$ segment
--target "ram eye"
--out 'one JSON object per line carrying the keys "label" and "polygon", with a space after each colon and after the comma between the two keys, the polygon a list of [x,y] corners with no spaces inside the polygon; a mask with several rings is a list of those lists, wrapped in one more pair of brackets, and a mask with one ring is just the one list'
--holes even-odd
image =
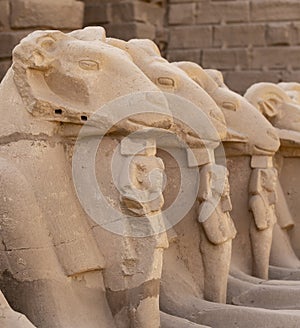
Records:
{"label": "ram eye", "polygon": [[222,108],[233,111],[236,111],[237,109],[237,104],[236,104],[232,102],[223,102],[222,104]]}
{"label": "ram eye", "polygon": [[82,60],[80,61],[79,62],[79,66],[84,70],[99,70],[99,63],[93,60]]}
{"label": "ram eye", "polygon": [[175,87],[175,80],[171,78],[165,77],[159,77],[157,80],[158,84],[162,85],[160,86],[169,87]]}

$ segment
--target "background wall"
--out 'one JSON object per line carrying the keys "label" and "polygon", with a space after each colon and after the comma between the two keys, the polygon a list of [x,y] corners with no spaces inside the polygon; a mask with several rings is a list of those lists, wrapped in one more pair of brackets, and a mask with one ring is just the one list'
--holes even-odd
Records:
{"label": "background wall", "polygon": [[276,82],[284,80],[300,81],[300,0],[270,0],[200,1],[171,0],[168,9],[168,59],[173,61],[185,59],[199,62],[204,68],[215,68],[223,71],[227,84],[236,91],[242,92],[250,85],[257,81],[267,81]]}
{"label": "background wall", "polygon": [[221,70],[229,87],[239,92],[243,93],[248,86],[259,81],[269,81],[273,82],[286,81],[300,81],[300,0],[149,0],[86,0],[82,2],[73,0],[0,0],[0,79],[10,64],[10,53],[15,44],[30,31],[39,28],[53,28],[65,30],[69,30],[89,25],[103,25],[107,31],[107,35],[124,39],[137,38],[150,38],[158,44],[162,52],[170,61],[185,60],[190,60],[198,63],[205,68],[215,68]]}
{"label": "background wall", "polygon": [[0,81],[11,64],[11,51],[19,42],[24,37],[29,33],[37,29],[59,29],[65,31],[81,28],[83,24],[84,3],[73,0],[0,0]]}

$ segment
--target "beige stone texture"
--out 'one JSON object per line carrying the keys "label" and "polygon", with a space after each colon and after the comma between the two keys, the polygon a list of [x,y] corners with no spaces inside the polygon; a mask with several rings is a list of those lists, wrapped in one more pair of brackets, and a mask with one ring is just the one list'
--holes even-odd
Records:
{"label": "beige stone texture", "polygon": [[51,3],[47,2],[42,2],[38,0],[14,0],[11,4],[11,24],[12,28],[44,27],[66,29],[71,29],[80,28],[83,23],[83,3],[80,1],[68,0],[63,2],[56,0],[51,1]]}
{"label": "beige stone texture", "polygon": [[234,69],[232,70],[238,69],[242,70],[249,69],[250,67],[249,50],[242,48],[235,49],[203,49],[202,61],[203,67],[209,68],[213,68],[222,70],[226,71],[227,70]]}
{"label": "beige stone texture", "polygon": [[[256,155],[272,155],[279,148],[279,139],[275,130],[269,122],[262,117],[257,111],[257,109],[248,102],[244,98],[228,89],[226,86],[222,86],[222,81],[218,84],[209,74],[209,72],[204,70],[197,64],[188,62],[173,63],[183,70],[210,95],[222,111],[224,115],[227,125],[227,137],[223,140],[230,142],[236,142],[235,148],[246,149],[244,150],[247,154]],[[248,122],[256,122],[256,126],[257,130],[250,126]],[[258,133],[262,135],[258,139]]]}
{"label": "beige stone texture", "polygon": [[9,21],[10,9],[9,0],[4,0],[0,1],[0,31],[7,29],[9,26]]}
{"label": "beige stone texture", "polygon": [[249,198],[249,208],[253,216],[254,221],[252,223],[250,227],[250,234],[253,257],[253,275],[256,277],[267,280],[268,279],[269,263],[271,249],[273,236],[273,229],[277,219],[275,210],[275,206],[277,199],[276,191],[277,173],[276,169],[272,168],[265,168],[263,169],[254,169],[251,174],[249,186],[250,197]]}
{"label": "beige stone texture", "polygon": [[[223,166],[211,164],[207,164],[201,168],[200,177],[201,186],[200,184],[198,199],[199,201],[198,216],[198,220],[201,226],[200,231],[201,238],[200,245],[200,249],[203,258],[204,274],[204,298],[209,301],[220,303],[226,303],[227,279],[229,272],[231,253],[231,240],[235,238],[236,234],[236,230],[229,213],[232,209],[229,191],[228,172]],[[223,188],[218,187],[218,183],[222,178],[225,179]],[[212,213],[205,220],[201,220],[207,215],[207,211]]]}
{"label": "beige stone texture", "polygon": [[21,31],[23,32],[4,32],[0,34],[0,58],[8,58],[11,56],[11,52],[12,50],[21,40],[23,38],[29,33],[25,31],[26,32]]}
{"label": "beige stone texture", "polygon": [[168,45],[169,49],[180,49],[191,48],[189,49],[198,48],[208,48],[212,46],[213,29],[209,26],[203,26],[193,25],[195,26],[174,27],[170,27],[169,30],[170,36]]}
{"label": "beige stone texture", "polygon": [[[15,296],[13,305],[21,309],[37,327],[43,322],[44,327],[62,327],[79,325],[83,327],[114,327],[113,317],[105,297],[105,290],[110,288],[110,280],[102,277],[102,270],[106,264],[101,250],[105,245],[105,238],[97,240],[97,230],[93,236],[92,223],[86,215],[78,202],[72,181],[71,162],[73,147],[68,141],[77,136],[81,122],[88,120],[91,114],[109,101],[120,95],[120,85],[124,96],[135,89],[153,91],[157,89],[132,62],[127,54],[104,43],[105,37],[104,29],[98,28],[90,28],[67,34],[56,31],[44,31],[36,32],[27,37],[14,51],[14,65],[1,85],[1,93],[11,92],[1,104],[1,111],[5,111],[8,105],[13,103],[13,109],[3,122],[1,130],[7,141],[1,149],[1,170],[3,176],[1,201],[9,196],[10,202],[1,202],[2,220],[5,223],[1,231],[2,241],[10,255],[1,257],[1,272],[9,272],[7,278],[1,281],[6,294]],[[156,310],[154,317],[159,318],[157,292],[162,248],[152,248],[157,244],[155,237],[145,249],[154,257],[154,262],[147,256],[142,256],[145,262],[139,264],[143,269],[147,262],[150,266],[148,272],[134,280],[131,287],[137,287],[148,281],[153,285]],[[112,234],[106,233],[110,237],[107,247],[120,255],[107,257],[114,263],[107,262],[107,272],[111,272],[110,266],[117,267],[122,251],[127,248],[112,247]],[[112,78],[113,71],[119,76],[115,80],[121,84],[110,88],[104,94],[102,86]],[[96,81],[94,72],[102,71],[103,59],[106,64],[106,73],[97,75],[103,82]],[[16,156],[23,159],[14,166],[7,164]],[[19,228],[11,230],[8,218],[15,218],[15,225]],[[147,295],[144,302],[152,301],[152,287]],[[10,279],[18,281],[18,289],[6,281]],[[19,186],[18,193],[10,194],[15,183]],[[144,322],[146,317],[142,314],[138,314],[139,322]],[[135,131],[137,124],[130,125],[126,127],[131,131]],[[116,64],[125,71],[115,71]],[[120,287],[126,285],[125,281],[119,280]],[[99,121],[95,120],[94,126],[99,128]],[[35,303],[35,294],[41,295]],[[22,237],[25,229],[29,234]],[[112,71],[108,74],[107,68],[111,67]],[[11,138],[15,140],[10,148]],[[10,173],[15,179],[9,179]],[[57,142],[56,135],[62,142]],[[147,123],[151,122],[146,115]],[[37,281],[36,286],[31,280]],[[156,324],[153,318],[152,326]],[[25,207],[31,210],[26,212]]]}
{"label": "beige stone texture", "polygon": [[[148,40],[138,40],[134,39],[126,43],[119,40],[112,39],[108,39],[109,43],[127,51],[128,51],[136,64],[155,85],[165,92],[171,93],[175,93],[179,96],[184,97],[196,105],[207,114],[210,120],[221,138],[225,136],[226,132],[225,122],[223,114],[206,92],[202,89],[183,72],[182,70],[171,64],[166,60],[162,58],[157,47],[156,47],[154,43]],[[174,131],[177,133],[191,145],[193,142],[197,147],[197,140],[194,142],[192,137],[190,139],[189,134],[184,135],[184,128],[188,129],[190,128],[181,126]],[[218,144],[220,140],[216,140]]]}
{"label": "beige stone texture", "polygon": [[265,24],[250,24],[252,25],[244,24],[233,24],[235,25],[216,26],[214,29],[214,41],[213,43],[215,47],[237,47],[260,46],[265,46]]}
{"label": "beige stone texture", "polygon": [[196,23],[195,22],[196,18],[196,3],[186,3],[181,4],[171,4],[169,10],[168,17],[168,21],[170,25],[176,25],[183,24],[183,25]]}
{"label": "beige stone texture", "polygon": [[251,19],[254,21],[267,21],[288,20],[299,19],[299,4],[297,0],[270,0],[272,1],[266,0],[254,0],[251,4]]}
{"label": "beige stone texture", "polygon": [[117,23],[107,24],[106,26],[107,34],[112,37],[117,37],[123,40],[128,40],[132,38],[133,36],[137,38],[146,38],[152,40],[155,38],[155,29],[154,25],[137,22],[131,22],[125,23]]}
{"label": "beige stone texture", "polygon": [[298,103],[289,97],[289,96],[283,89],[276,85],[271,83],[258,83],[253,85],[249,88],[245,94],[245,96],[273,125],[275,127],[281,130],[291,130],[299,132],[300,128],[297,117],[298,118],[300,114],[299,110],[300,108]]}
{"label": "beige stone texture", "polygon": [[[297,327],[300,319],[299,282],[300,278],[298,200],[299,141],[297,85],[256,85],[243,97],[228,88],[221,73],[213,68],[205,70],[196,63],[186,62],[171,63],[162,57],[158,48],[152,41],[132,39],[128,42],[107,37],[102,27],[90,27],[68,33],[55,30],[37,31],[24,38],[13,51],[13,64],[0,86],[1,137],[0,148],[0,278],[0,288],[12,307],[25,315],[36,327],[51,328],[79,327],[102,328],[217,327]],[[93,157],[95,178],[109,204],[121,216],[109,215],[103,210],[96,221],[89,210],[97,209],[99,200],[94,194],[89,209],[83,207],[80,191],[74,180],[83,177],[89,163],[88,151],[81,155],[81,176],[73,176],[79,134],[83,125],[86,129],[83,140],[102,140]],[[180,189],[180,172],[199,171],[200,187],[190,208],[183,218],[166,233],[164,211],[175,201]],[[217,134],[210,140],[206,134],[198,135],[176,117],[171,117],[166,98],[174,94],[199,109],[196,116],[205,114]],[[117,113],[104,111],[119,102],[121,96],[121,110],[150,107],[154,113],[134,113],[116,123]],[[166,149],[159,149],[158,141],[149,132],[155,132],[159,136],[177,136],[185,141],[190,150],[167,143]],[[139,22],[122,23],[128,17],[140,15],[131,5],[125,5],[124,17],[116,12],[122,26]],[[5,317],[0,320],[26,320],[10,309],[1,294]],[[250,12],[246,2],[237,1],[226,21],[236,20],[235,11]],[[221,140],[225,149],[228,170],[219,163],[218,151]],[[178,33],[174,48],[191,45],[191,39],[181,40]],[[93,183],[85,185],[85,192],[95,191]],[[214,8],[223,8],[224,3],[214,1]],[[173,157],[168,152],[173,146],[177,155]],[[221,49],[230,56],[235,49]],[[122,230],[120,234],[109,228],[117,226]],[[213,31],[210,26],[201,26],[201,30]],[[133,233],[148,232],[141,238]],[[188,25],[182,35],[193,30]],[[276,280],[267,280],[269,273]],[[124,5],[116,2],[114,9]],[[208,45],[212,46],[211,32]],[[111,165],[118,158],[116,166]]]}
{"label": "beige stone texture", "polygon": [[199,1],[197,8],[197,23],[200,24],[214,23],[235,22],[243,22],[249,20],[249,3],[245,1],[238,1],[234,2],[229,5],[225,2],[212,2],[210,3],[206,1]]}

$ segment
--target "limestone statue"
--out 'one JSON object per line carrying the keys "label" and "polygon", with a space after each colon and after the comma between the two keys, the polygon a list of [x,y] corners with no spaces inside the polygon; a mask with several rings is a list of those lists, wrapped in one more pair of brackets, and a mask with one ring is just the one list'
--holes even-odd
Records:
{"label": "limestone statue", "polygon": [[271,83],[258,83],[253,85],[247,90],[245,94],[245,98],[257,108],[272,124],[275,128],[279,129],[280,137],[286,130],[291,131],[295,131],[299,132],[300,130],[299,122],[294,118],[299,117],[299,103],[290,97],[287,92],[278,85]]}
{"label": "limestone statue", "polygon": [[[221,196],[222,201],[222,205],[218,206],[212,202],[216,195],[208,196],[216,191],[211,191],[211,179],[217,179],[222,180],[222,171],[221,166],[210,164],[205,165],[205,159],[204,152],[201,152],[202,157],[198,156],[199,160],[197,164],[200,168],[200,181],[204,184],[199,196],[200,206],[205,207],[212,201],[211,207],[215,205],[218,208],[211,214],[209,219],[205,220],[201,225],[203,226],[200,246],[202,257],[204,264],[204,295],[207,300],[226,303],[226,297],[227,279],[231,253],[231,241],[235,235],[235,229],[228,213],[230,206],[222,213],[221,206],[231,201],[227,195]],[[183,97],[194,103],[207,113],[214,123],[216,128],[220,135],[224,136],[224,118],[220,111],[209,96],[193,81],[181,70],[168,62],[160,56],[159,51],[153,42],[146,40],[131,40],[127,43],[119,40],[109,39],[110,43],[127,50],[132,57],[135,63],[142,69],[145,74],[165,92],[174,92],[178,95]],[[181,130],[177,127],[176,134]],[[191,144],[190,139],[189,141],[185,135],[185,139]],[[208,188],[205,192],[204,186]]]}
{"label": "limestone statue", "polygon": [[[275,282],[268,283],[250,276],[254,267],[254,258],[252,252],[254,238],[249,239],[250,225],[254,220],[248,209],[248,187],[252,170],[258,168],[263,169],[272,166],[272,157],[279,147],[279,139],[276,131],[262,116],[255,112],[256,108],[239,95],[233,92],[226,87],[220,74],[210,70],[206,71],[196,64],[187,62],[172,63],[187,72],[191,78],[204,88],[222,109],[227,123],[227,136],[224,142],[228,166],[233,206],[232,217],[238,232],[236,237],[233,241],[233,248],[231,268],[231,275],[229,279],[227,298],[227,302],[239,305],[253,306],[262,306],[270,308],[277,308],[286,304],[297,309],[296,300],[291,298],[281,303],[277,295],[285,293],[289,294],[292,290],[292,286],[283,289]],[[264,293],[260,288],[260,284],[272,284],[273,286],[267,287],[268,292]],[[278,301],[277,305],[268,297],[272,294]],[[258,237],[260,232],[254,230],[252,234],[256,233]],[[255,125],[250,125],[249,122],[255,122]]]}
{"label": "limestone statue", "polygon": [[252,170],[249,189],[250,194],[249,203],[249,207],[254,219],[250,227],[250,232],[253,256],[253,275],[259,278],[267,280],[268,279],[269,265],[269,261],[272,243],[274,225],[277,221],[275,210],[275,205],[277,200],[276,193],[277,171],[273,168],[267,168],[263,169],[257,168]]}
{"label": "limestone statue", "polygon": [[[123,144],[123,167],[120,171],[120,181],[122,210],[128,218],[125,229],[126,233],[122,236],[108,235],[107,244],[116,242],[118,249],[111,249],[106,252],[107,257],[105,275],[107,291],[107,296],[117,327],[160,327],[159,298],[159,284],[161,275],[163,256],[163,250],[168,247],[168,240],[165,232],[159,233],[160,229],[157,224],[164,225],[160,212],[164,202],[162,194],[164,165],[161,159],[156,156],[156,148],[155,141],[137,138],[136,142],[147,143],[147,148],[140,150],[126,147],[127,140],[122,140]],[[146,237],[134,237],[134,229],[149,231]]]}
{"label": "limestone statue", "polygon": [[292,82],[282,82],[278,84],[279,87],[283,89],[292,100],[299,104],[300,104],[300,83]]}
{"label": "limestone statue", "polygon": [[[13,307],[24,314],[37,326],[56,328],[70,327],[116,327],[134,324],[143,327],[158,327],[160,314],[158,303],[159,284],[163,249],[168,244],[163,235],[154,237],[142,242],[116,235],[96,224],[85,212],[78,200],[72,179],[72,162],[75,141],[84,123],[90,127],[88,138],[96,138],[110,128],[108,135],[103,141],[104,152],[99,151],[97,156],[111,156],[125,134],[151,126],[167,129],[173,124],[170,119],[160,115],[136,115],[115,125],[113,116],[94,115],[102,106],[115,99],[136,92],[155,92],[160,91],[133,62],[127,53],[106,43],[104,28],[92,27],[66,34],[58,31],[37,31],[25,38],[15,49],[13,55],[13,65],[2,82],[0,92],[2,101],[0,107],[2,113],[10,109],[1,124],[2,140],[0,151],[1,185],[1,239],[3,247],[0,260],[1,286],[6,297]],[[111,181],[105,181],[103,186],[109,190],[109,198],[118,207],[132,209],[132,199],[126,197],[121,200],[115,190],[110,189]],[[135,157],[135,168],[157,165],[162,170],[162,162],[151,155]],[[96,165],[96,174],[104,180],[110,176],[103,163]],[[190,326],[189,322],[164,315],[164,323],[177,322],[179,327]],[[144,104],[154,107],[150,97],[145,97]],[[143,172],[137,171],[136,180],[143,179]],[[161,200],[154,206],[158,212]],[[160,103],[154,100],[156,107]],[[150,210],[147,204],[145,211]]]}
{"label": "limestone statue", "polygon": [[[220,165],[212,164],[208,164],[201,167],[200,180],[201,184],[199,192],[199,220],[201,228],[201,233],[200,248],[203,260],[204,268],[204,296],[206,300],[221,303],[226,303],[227,287],[227,279],[229,272],[231,253],[231,241],[235,238],[236,232],[234,225],[229,213],[232,209],[229,191],[228,172],[226,168]],[[225,183],[221,195],[215,185],[225,177]],[[201,216],[212,208],[210,217],[202,222]]]}
{"label": "limestone statue", "polygon": [[[215,70],[204,70],[193,62],[171,63],[162,58],[155,44],[148,40],[132,40],[128,42],[107,38],[102,27],[89,27],[69,33],[57,31],[37,31],[24,38],[13,52],[13,64],[0,86],[1,137],[0,148],[0,239],[1,243],[0,270],[0,303],[2,310],[0,324],[26,327],[61,328],[122,328],[217,327],[228,328],[233,326],[296,327],[300,319],[299,282],[266,281],[275,214],[285,218],[291,206],[286,203],[277,207],[275,193],[285,192],[285,184],[279,189],[273,157],[280,145],[277,131],[252,104],[226,87],[221,73]],[[180,222],[167,231],[164,212],[176,198],[181,173],[195,170],[199,173],[199,188],[191,207]],[[175,95],[197,108],[197,116],[209,123],[216,134],[212,139],[207,135],[204,124],[198,136],[192,128],[171,115],[167,95]],[[189,148],[177,147],[174,151],[182,161],[178,165],[173,157],[160,147],[164,135],[181,137]],[[282,108],[291,108],[295,112],[295,101],[279,108],[274,115],[267,100],[266,110],[280,129],[292,129],[282,117]],[[220,140],[225,144],[228,171],[221,161]],[[108,212],[106,206],[101,207],[99,189],[113,212]],[[93,180],[84,180],[92,162]],[[291,216],[281,224],[286,228],[292,220]],[[114,109],[126,113],[120,120]],[[285,307],[296,311],[272,311]],[[97,144],[93,154],[88,147]],[[231,275],[226,290],[231,261]],[[261,278],[251,277],[252,272]]]}
{"label": "limestone statue", "polygon": [[[72,181],[71,162],[74,141],[79,131],[81,123],[87,121],[90,115],[108,101],[137,89],[151,91],[157,89],[132,62],[127,54],[102,42],[105,35],[103,28],[89,28],[68,34],[57,31],[37,31],[25,38],[14,51],[14,63],[1,85],[1,112],[9,111],[1,126],[3,142],[1,148],[1,217],[2,222],[1,239],[4,247],[1,259],[1,288],[13,307],[26,314],[31,321],[38,326],[43,322],[43,327],[64,327],[68,326],[95,327],[114,327],[114,322],[105,296],[106,290],[102,273],[105,266],[102,247],[93,234],[93,224],[79,204]],[[114,86],[103,90],[103,85],[108,85],[116,66],[120,66],[115,80],[125,87]],[[96,127],[102,122],[92,122]]]}
{"label": "limestone statue", "polygon": [[[276,237],[273,243],[271,257],[271,264],[276,267],[271,267],[270,274],[275,278],[291,276],[289,279],[299,279],[299,272],[300,262],[291,246],[290,235],[296,233],[298,224],[294,220],[297,216],[296,214],[292,215],[290,211],[292,205],[287,203],[287,195],[283,192],[282,184],[288,181],[282,173],[285,163],[290,156],[294,157],[295,153],[293,150],[299,142],[299,131],[298,118],[300,114],[300,107],[296,100],[297,89],[297,85],[293,84],[285,83],[277,85],[270,83],[258,83],[250,87],[245,94],[246,98],[272,123],[279,133],[281,143],[281,147],[277,155],[276,164],[280,174],[277,185],[278,201],[276,205],[276,210],[280,229],[275,226],[274,232]],[[290,271],[278,269],[280,267],[290,269]],[[296,243],[292,243],[295,250]]]}
{"label": "limestone statue", "polygon": [[[159,77],[166,76],[170,76],[174,77],[174,72],[177,72],[177,70],[172,70],[168,64],[165,60],[161,59],[157,51],[150,51],[155,48],[148,42],[148,46],[146,48],[147,42],[140,42],[140,46],[144,51],[139,50],[138,54],[141,56],[137,56],[134,47],[131,46],[130,43],[139,45],[139,40],[134,40],[127,43],[121,42],[121,43],[115,40],[109,40],[110,43],[127,50],[134,59],[137,64],[146,74],[154,82],[159,80]],[[170,291],[172,279],[170,279],[172,270],[172,268],[169,272],[169,265],[170,267],[174,266],[174,263],[170,262],[174,254],[174,250],[176,253],[176,249],[181,248],[178,244],[183,244],[183,248],[188,246],[180,240],[184,238],[183,235],[185,233],[180,234],[183,223],[180,228],[176,229],[177,233],[177,237],[175,237],[175,243],[176,244],[172,243],[169,249],[165,251],[164,261],[165,265],[163,267],[164,270],[163,275],[163,288],[161,296],[163,296],[161,302],[163,308],[167,311],[172,311],[173,314],[180,312],[177,306],[173,304],[170,309],[170,297],[171,291]],[[263,136],[267,139],[267,142],[263,144],[265,146],[267,143],[266,149],[259,149],[259,145],[255,150],[254,143],[258,144],[259,144],[259,140],[255,140],[255,135],[253,132],[251,141],[253,142],[250,147],[254,153],[262,154],[269,151],[271,153],[278,148],[278,138],[272,127],[264,120],[261,121],[262,126],[266,126],[266,129],[271,131]],[[177,83],[169,83],[166,89],[171,88],[169,90],[173,92],[179,90],[180,93],[182,84],[180,84],[180,79],[174,79],[168,79],[177,81]],[[186,258],[189,263],[188,266],[191,271],[193,271],[193,275],[197,280],[197,273],[190,268],[195,265],[190,263],[198,261],[190,254],[191,259]],[[190,304],[189,302],[182,311],[186,311],[185,316],[189,313],[189,318],[192,318]],[[218,319],[214,317],[214,319],[210,315],[206,322],[208,324],[216,324]],[[193,93],[187,93],[181,93],[181,95],[192,101],[192,97]],[[251,114],[254,116],[258,116],[254,108],[251,108],[250,117],[251,119]],[[183,229],[188,237],[191,234],[190,228]],[[154,66],[151,71],[145,63],[150,63]],[[198,297],[197,302],[194,298],[194,306],[201,303]],[[239,133],[235,133],[235,137],[240,140],[241,137]],[[186,293],[179,298],[183,302],[183,298],[187,296]],[[205,309],[207,305],[204,303],[202,303],[202,308]],[[176,76],[182,76],[181,74],[177,73]],[[237,131],[229,131],[233,134]],[[174,284],[178,284],[178,282],[173,281]],[[189,295],[185,300],[190,299]],[[221,307],[215,307],[220,310],[221,310]],[[249,134],[251,133],[251,129],[249,129]],[[199,275],[199,270],[196,269],[196,270]],[[157,71],[157,75],[153,73]],[[244,103],[249,104],[245,100]],[[202,317],[200,313],[198,317]],[[200,255],[195,254],[196,257]],[[187,224],[186,220],[183,221]],[[192,250],[188,247],[189,251]],[[175,298],[179,295],[174,296]],[[202,165],[205,163],[201,163]],[[174,302],[174,298],[172,301]],[[291,319],[292,321],[295,319]]]}

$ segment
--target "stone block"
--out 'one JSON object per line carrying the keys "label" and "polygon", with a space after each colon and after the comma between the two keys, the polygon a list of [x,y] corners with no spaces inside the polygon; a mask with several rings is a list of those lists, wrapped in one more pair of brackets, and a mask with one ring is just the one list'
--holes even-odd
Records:
{"label": "stone block", "polygon": [[291,31],[291,35],[292,43],[293,45],[297,45],[300,44],[300,23],[298,22],[293,22],[292,24]]}
{"label": "stone block", "polygon": [[10,24],[9,25],[10,9],[9,1],[7,0],[3,0],[5,1],[0,1],[0,31],[3,30],[8,29]]}
{"label": "stone block", "polygon": [[128,40],[134,38],[147,38],[153,40],[155,39],[155,27],[152,25],[147,24],[143,23],[133,22],[132,23],[128,23],[112,24],[105,25],[106,33],[108,37],[112,37],[119,38],[124,40]]}
{"label": "stone block", "polygon": [[250,61],[249,60],[249,51],[246,49],[204,49],[202,57],[202,66],[205,68],[210,68],[224,70],[241,69],[245,69],[249,68]]}
{"label": "stone block", "polygon": [[281,76],[279,71],[267,71],[269,72],[261,71],[234,71],[230,72],[224,72],[224,79],[227,86],[231,89],[243,95],[245,92],[252,84],[260,82],[271,82],[276,83],[280,81]]}
{"label": "stone block", "polygon": [[212,26],[186,26],[184,27],[170,27],[169,32],[169,49],[178,49],[199,48],[206,48],[212,46]]}
{"label": "stone block", "polygon": [[13,48],[19,43],[21,39],[25,37],[29,32],[27,31],[23,31],[25,32],[1,32],[0,35],[0,58],[10,58],[12,53]]}
{"label": "stone block", "polygon": [[234,1],[212,2],[214,3],[202,1],[197,4],[197,17],[196,22],[199,24],[220,23],[229,22],[245,22],[249,20],[249,3],[245,1]]}
{"label": "stone block", "polygon": [[170,4],[175,3],[193,3],[202,2],[206,0],[169,0],[169,1]]}
{"label": "stone block", "polygon": [[195,23],[196,15],[196,3],[186,3],[182,4],[170,4],[169,8],[168,21],[170,25],[188,25],[193,24]]}
{"label": "stone block", "polygon": [[300,62],[299,57],[300,51],[300,47],[294,46],[296,47],[283,47],[285,46],[280,47],[257,48],[254,48],[253,51],[252,66],[251,64],[252,69],[264,69],[268,68],[275,69],[291,69],[300,68]]}
{"label": "stone block", "polygon": [[290,45],[292,42],[292,31],[291,24],[289,23],[269,23],[267,27],[266,39],[269,46],[278,45]]}
{"label": "stone block", "polygon": [[163,25],[165,11],[162,7],[151,3],[139,2],[121,2],[117,3],[111,3],[111,21],[115,24],[127,22],[141,22],[148,23],[156,25]]}
{"label": "stone block", "polygon": [[84,16],[84,25],[86,26],[91,25],[104,24],[110,22],[109,7],[107,4],[100,3],[96,3],[94,4],[87,4],[85,5]]}
{"label": "stone block", "polygon": [[218,26],[214,27],[214,46],[219,47],[246,47],[250,45],[260,46],[265,45],[265,24],[236,24],[230,25]]}
{"label": "stone block", "polygon": [[10,66],[11,66],[11,62],[10,60],[6,60],[4,61],[0,61],[0,81],[2,80]]}
{"label": "stone block", "polygon": [[201,60],[201,50],[199,49],[194,49],[192,50],[170,50],[167,55],[167,57],[168,61],[172,62],[183,61],[190,61],[195,62],[199,64]]}
{"label": "stone block", "polygon": [[289,71],[285,70],[284,70],[282,74],[282,81],[283,81],[291,82],[289,81],[299,82],[300,84],[300,70]]}
{"label": "stone block", "polygon": [[250,13],[251,21],[271,21],[296,20],[300,20],[300,5],[299,0],[257,0],[251,2]]}
{"label": "stone block", "polygon": [[11,28],[20,28],[39,27],[63,29],[72,29],[81,28],[83,24],[83,19],[84,3],[79,1],[68,0],[64,2],[57,0],[50,1],[30,0],[13,0],[11,3]]}

